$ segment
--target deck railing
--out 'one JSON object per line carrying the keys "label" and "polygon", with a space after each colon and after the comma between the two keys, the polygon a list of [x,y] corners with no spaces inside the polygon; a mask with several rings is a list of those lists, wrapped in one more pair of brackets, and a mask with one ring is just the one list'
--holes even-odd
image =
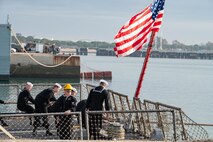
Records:
{"label": "deck railing", "polygon": [[[145,135],[144,131],[139,130],[138,123],[139,119],[135,119],[137,116],[137,114],[141,114],[162,113],[170,113],[174,116],[173,121],[173,130],[170,132],[175,136],[171,140],[175,141],[176,136],[175,117],[174,112],[170,110],[152,110],[148,111],[86,111],[86,128],[82,128],[82,117],[80,112],[73,112],[66,116],[64,113],[50,113],[18,114],[1,114],[0,117],[7,122],[8,126],[4,127],[7,132],[17,139],[33,139],[52,140],[67,139],[71,140],[96,139],[113,140],[111,139],[122,140],[136,140],[140,139],[153,140],[166,140],[160,127],[153,128],[150,132],[149,137]],[[9,138],[5,133],[0,131],[0,139],[7,139]],[[129,116],[133,116],[132,122],[134,127],[128,127],[129,121]],[[96,129],[96,122],[104,124],[101,130],[100,129]],[[93,132],[98,134],[91,136],[91,130],[98,130]],[[124,116],[122,117],[115,117],[117,116]],[[154,134],[157,132],[159,134]]]}
{"label": "deck railing", "polygon": [[[63,113],[49,113],[27,114],[2,114],[0,115],[1,119],[7,122],[8,126],[4,127],[4,129],[17,139],[68,139],[79,140],[83,140],[83,135],[81,119],[81,113],[79,112],[73,112],[67,115]],[[0,139],[8,139],[8,137],[4,132],[0,131]]]}
{"label": "deck railing", "polygon": [[[128,125],[125,130],[133,130],[131,131],[140,135],[144,138],[150,138],[153,131],[158,127],[162,131],[163,135],[166,140],[191,140],[208,139],[208,134],[206,130],[201,126],[207,126],[213,128],[213,124],[199,124],[195,122],[186,115],[180,108],[157,102],[150,101],[145,99],[143,102],[139,99],[133,98],[132,107],[130,104],[130,100],[128,96],[112,90],[108,90],[110,94],[111,110],[116,113],[110,113],[111,117],[116,118],[129,118],[126,122]],[[22,112],[17,109],[17,103],[16,105],[18,95],[23,88],[24,88],[24,84],[18,85],[20,84],[0,84],[0,94],[1,98],[7,103],[3,104],[0,104],[0,118],[3,114],[6,117],[5,115],[11,115],[11,117],[15,115],[26,115],[27,118],[31,116],[27,114],[22,114]],[[83,100],[81,99],[86,99],[88,94],[91,89],[95,87],[95,85],[87,84],[71,84],[79,91],[76,97],[78,101]],[[34,98],[42,90],[53,86],[53,84],[34,84],[33,91],[32,89],[31,93]],[[173,127],[173,118],[175,117],[176,136],[174,138]],[[144,112],[139,112],[134,114],[127,111],[133,111],[131,110],[138,111],[146,111]],[[169,110],[174,111],[175,116],[170,112],[158,112],[160,111],[164,111]],[[149,113],[150,110],[158,111],[155,113]],[[10,124],[10,118],[5,120]],[[63,94],[63,88],[59,94]],[[24,120],[20,122],[26,122],[27,125],[29,123]],[[51,115],[50,120],[55,120],[52,117]],[[20,116],[15,116],[18,118],[23,118]],[[62,86],[66,83],[61,83]],[[30,128],[32,126],[26,125]]]}

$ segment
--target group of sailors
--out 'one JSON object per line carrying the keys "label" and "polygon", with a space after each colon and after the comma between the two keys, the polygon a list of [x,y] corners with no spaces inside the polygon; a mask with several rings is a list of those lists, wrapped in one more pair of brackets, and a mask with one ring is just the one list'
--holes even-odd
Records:
{"label": "group of sailors", "polygon": [[[77,105],[77,101],[75,97],[77,93],[77,90],[69,84],[65,84],[63,88],[64,92],[63,96],[62,94],[58,99],[56,99],[56,95],[58,94],[62,87],[60,84],[56,83],[50,88],[45,89],[42,91],[37,95],[36,95],[35,99],[31,96],[30,91],[32,90],[33,86],[32,82],[27,82],[24,89],[21,91],[18,97],[17,104],[17,108],[23,112],[30,113],[38,113],[59,112],[64,112],[66,116],[67,115],[71,112],[75,111]],[[38,127],[43,126],[41,127],[45,127],[46,131],[46,135],[54,135],[50,132],[49,128],[48,117],[46,116],[35,116],[34,122],[33,123],[30,117],[30,124],[33,125],[33,135],[36,135],[37,131],[36,131]],[[62,129],[68,129],[69,125],[68,121],[66,125],[59,125],[62,126],[58,128],[58,133],[60,138],[63,139],[68,139],[68,133],[65,137],[64,135]],[[28,102],[30,102],[35,105],[35,108],[31,106]],[[57,118],[56,119],[62,120],[62,117],[59,118],[61,119]],[[40,123],[42,119],[43,123]]]}
{"label": "group of sailors", "polygon": [[[99,85],[91,90],[88,96],[87,100],[83,100],[77,103],[76,95],[78,94],[77,89],[72,86],[72,85],[68,83],[63,86],[63,95],[62,95],[56,100],[56,96],[62,88],[62,86],[58,83],[54,83],[53,87],[45,89],[35,96],[35,100],[31,95],[31,91],[34,85],[30,82],[27,82],[24,88],[18,96],[17,104],[17,108],[21,111],[27,113],[45,113],[60,112],[64,112],[64,115],[59,115],[55,116],[55,123],[57,130],[57,134],[60,139],[72,139],[72,132],[73,126],[72,122],[73,118],[70,114],[72,112],[79,111],[84,112],[89,110],[94,111],[99,111],[103,110],[103,102],[105,105],[105,110],[109,110],[109,92],[105,89],[108,85],[108,82],[102,79],[101,79]],[[48,119],[47,115],[40,116],[36,115],[33,122],[31,117],[29,117],[30,123],[33,127],[33,135],[37,135],[37,127],[44,127],[46,130],[46,135],[52,136],[54,134],[50,132],[49,126]],[[102,115],[96,115],[89,117],[89,129],[90,135],[94,140],[99,138],[98,132],[102,127]],[[85,127],[85,120],[84,116],[82,119],[84,124]],[[31,106],[33,103],[35,107]],[[4,121],[1,119],[0,117],[0,121]],[[42,119],[43,123],[40,123]],[[32,104],[29,104],[30,101]]]}

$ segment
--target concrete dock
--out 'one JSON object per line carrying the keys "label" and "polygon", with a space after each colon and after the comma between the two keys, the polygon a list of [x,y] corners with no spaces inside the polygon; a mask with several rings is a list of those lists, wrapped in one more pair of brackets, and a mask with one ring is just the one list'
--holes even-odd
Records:
{"label": "concrete dock", "polygon": [[[67,61],[63,64],[59,66],[55,67],[47,67],[40,65],[34,61],[25,53],[13,53],[12,55],[11,53],[10,72],[10,77],[38,77],[53,78],[51,77],[58,78],[66,78],[79,79],[80,81],[80,57],[78,56],[73,56]],[[69,56],[61,55],[57,55],[41,53],[30,53],[30,56],[36,60],[37,61],[48,66],[58,65],[59,64],[65,61]]]}

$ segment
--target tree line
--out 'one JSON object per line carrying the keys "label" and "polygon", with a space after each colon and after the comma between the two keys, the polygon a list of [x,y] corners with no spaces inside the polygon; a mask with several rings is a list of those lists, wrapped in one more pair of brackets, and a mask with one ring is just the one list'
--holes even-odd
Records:
{"label": "tree line", "polygon": [[[54,44],[63,48],[81,48],[100,49],[112,49],[115,47],[115,43],[111,43],[102,41],[90,41],[92,42],[84,41],[75,41],[77,42],[71,41],[56,40],[52,40],[45,38],[39,39],[32,36],[28,36],[26,37],[19,33],[18,32],[17,37],[22,43],[26,43],[33,42],[47,44]],[[157,37],[154,46],[153,44],[153,49],[156,50],[165,50],[172,51],[170,50],[179,51],[208,51],[213,50],[213,42],[207,42],[206,44],[202,44],[198,45],[199,44],[190,45],[186,45],[176,40],[172,41],[172,43],[167,43],[169,42],[165,39],[161,39],[160,37]],[[13,43],[17,43],[17,42],[14,37],[12,37],[12,41]],[[144,46],[147,47],[147,45]]]}

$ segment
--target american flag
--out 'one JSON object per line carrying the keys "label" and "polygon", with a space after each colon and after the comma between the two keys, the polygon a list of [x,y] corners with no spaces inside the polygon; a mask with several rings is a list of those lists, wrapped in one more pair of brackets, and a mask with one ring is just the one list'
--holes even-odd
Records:
{"label": "american flag", "polygon": [[158,32],[161,26],[162,22],[164,7],[165,0],[155,0],[152,4],[147,7],[141,12],[132,17],[119,31],[115,36],[114,38],[116,47],[114,47],[114,51],[115,51],[117,57],[124,56],[126,56],[134,52],[134,51],[142,49],[143,45],[146,43],[149,33],[154,32]]}

